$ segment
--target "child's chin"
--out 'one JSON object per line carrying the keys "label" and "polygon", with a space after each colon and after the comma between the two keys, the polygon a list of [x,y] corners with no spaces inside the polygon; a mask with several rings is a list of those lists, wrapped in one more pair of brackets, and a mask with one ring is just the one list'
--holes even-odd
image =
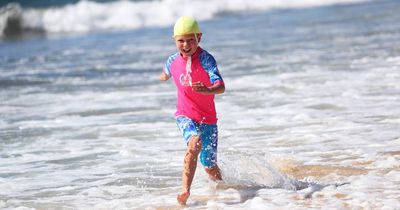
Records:
{"label": "child's chin", "polygon": [[193,55],[194,53],[189,52],[189,53],[182,52],[182,54],[184,57],[188,57]]}

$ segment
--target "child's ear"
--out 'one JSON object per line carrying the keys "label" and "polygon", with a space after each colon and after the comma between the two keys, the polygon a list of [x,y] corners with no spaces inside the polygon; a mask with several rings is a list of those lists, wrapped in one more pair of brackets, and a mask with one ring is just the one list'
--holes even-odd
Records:
{"label": "child's ear", "polygon": [[198,43],[200,43],[202,37],[202,33],[198,33],[197,35]]}

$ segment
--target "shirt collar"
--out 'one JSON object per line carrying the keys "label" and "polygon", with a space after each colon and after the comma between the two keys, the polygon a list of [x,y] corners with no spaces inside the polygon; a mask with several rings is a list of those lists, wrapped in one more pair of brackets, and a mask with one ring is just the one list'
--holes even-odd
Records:
{"label": "shirt collar", "polygon": [[[195,52],[191,57],[192,57],[192,60],[198,57],[200,53],[201,53],[203,49],[199,46],[198,47]],[[186,61],[188,59],[184,57],[183,58],[182,54],[179,53],[180,57],[184,60]]]}

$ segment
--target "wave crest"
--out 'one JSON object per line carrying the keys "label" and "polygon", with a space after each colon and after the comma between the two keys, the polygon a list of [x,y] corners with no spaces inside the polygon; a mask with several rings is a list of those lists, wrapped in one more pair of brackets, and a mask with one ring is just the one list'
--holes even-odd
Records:
{"label": "wave crest", "polygon": [[166,26],[172,24],[179,16],[186,15],[193,16],[200,20],[204,20],[209,19],[219,14],[248,11],[255,11],[284,8],[298,8],[336,4],[362,2],[366,0],[328,0],[324,1],[316,0],[285,0],[263,1],[233,0],[209,0],[205,1],[199,0],[172,0],[150,1],[141,1],[137,2],[133,1],[123,0],[105,3],[99,3],[91,1],[82,0],[75,4],[71,4],[60,7],[38,8],[31,8],[23,9],[17,3],[12,3],[0,9],[0,37],[6,36],[10,36],[27,31],[40,31],[48,33],[85,33],[93,31],[124,30],[135,29],[145,27],[151,27]]}

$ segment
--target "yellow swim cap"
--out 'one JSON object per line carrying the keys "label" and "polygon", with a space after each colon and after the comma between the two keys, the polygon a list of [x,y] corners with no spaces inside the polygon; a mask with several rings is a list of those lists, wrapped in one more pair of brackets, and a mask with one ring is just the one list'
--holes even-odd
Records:
{"label": "yellow swim cap", "polygon": [[194,18],[186,16],[182,16],[184,17],[180,17],[176,22],[174,26],[174,36],[181,35],[191,34],[196,33],[201,33],[197,22]]}

